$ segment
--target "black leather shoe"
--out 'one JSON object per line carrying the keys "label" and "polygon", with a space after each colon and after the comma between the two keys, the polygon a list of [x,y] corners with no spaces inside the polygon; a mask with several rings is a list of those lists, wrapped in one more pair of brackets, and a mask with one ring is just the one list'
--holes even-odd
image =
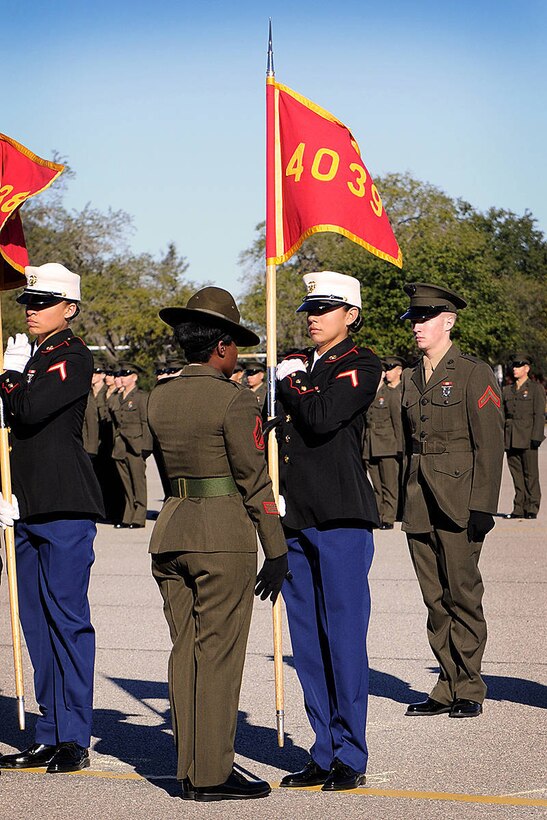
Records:
{"label": "black leather shoe", "polygon": [[27,749],[18,753],[0,756],[0,768],[7,769],[21,769],[47,766],[57,750],[57,746],[41,744],[34,744]]}
{"label": "black leather shoe", "polygon": [[280,783],[280,787],[292,788],[322,785],[326,780],[329,775],[329,771],[321,768],[317,765],[313,759],[310,759],[303,769],[294,773],[284,776]]}
{"label": "black leather shoe", "polygon": [[59,744],[55,753],[51,759],[47,768],[47,773],[64,773],[78,771],[84,768],[89,767],[90,763],[88,749],[81,746],[74,742],[63,742]]}
{"label": "black leather shoe", "polygon": [[525,519],[537,519],[537,514],[535,513],[530,512],[525,514]]}
{"label": "black leather shoe", "polygon": [[189,778],[184,778],[181,783],[181,798],[185,800],[195,800],[195,790]]}
{"label": "black leather shoe", "polygon": [[129,530],[130,529],[136,529],[145,528],[145,525],[143,524],[132,523],[128,525]]}
{"label": "black leather shoe", "polygon": [[524,518],[524,516],[520,514],[512,513],[504,515],[505,520],[506,519],[520,519]]}
{"label": "black leather shoe", "polygon": [[450,713],[452,708],[452,704],[446,705],[428,697],[426,701],[417,703],[409,704],[405,713],[406,716],[431,716],[446,713]]}
{"label": "black leather shoe", "polygon": [[270,785],[266,782],[262,780],[248,780],[234,768],[225,782],[216,786],[198,787],[194,787],[194,800],[197,802],[208,802],[237,799],[254,799],[268,796],[271,791]]}
{"label": "black leather shoe", "polygon": [[380,525],[380,529],[383,530],[390,530],[394,529],[394,525],[391,523],[383,523]]}
{"label": "black leather shoe", "polygon": [[130,525],[122,522],[118,522],[120,523],[113,524],[114,528],[118,529],[125,528],[129,528]]}
{"label": "black leather shoe", "polygon": [[452,706],[449,717],[458,718],[475,717],[480,715],[483,711],[481,703],[466,699],[457,699]]}
{"label": "black leather shoe", "polygon": [[336,758],[334,758],[329,774],[322,787],[322,791],[341,791],[354,789],[365,785],[366,779],[365,774],[357,771],[350,767],[344,764]]}

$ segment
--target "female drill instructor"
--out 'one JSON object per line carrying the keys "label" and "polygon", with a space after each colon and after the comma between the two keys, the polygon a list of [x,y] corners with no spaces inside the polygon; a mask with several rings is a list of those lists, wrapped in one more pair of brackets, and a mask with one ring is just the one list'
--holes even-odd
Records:
{"label": "female drill instructor", "polygon": [[308,331],[315,347],[282,361],[277,368],[279,398],[285,412],[280,435],[280,483],[287,510],[283,520],[289,548],[289,566],[293,577],[283,586],[296,670],[303,688],[306,711],[316,737],[307,766],[300,772],[284,777],[282,787],[322,785],[324,791],[348,790],[364,784],[367,756],[365,736],[368,690],[368,669],[366,639],[370,610],[368,575],[373,555],[372,526],[379,523],[373,492],[364,472],[360,454],[365,411],[374,399],[381,375],[381,362],[370,350],[356,347],[349,334],[361,327],[361,299],[358,279],[338,273],[326,271],[304,275],[308,293],[298,311],[307,312]]}
{"label": "female drill instructor", "polygon": [[79,311],[80,277],[55,262],[25,269],[28,285],[17,300],[24,305],[29,333],[37,338],[32,350],[24,333],[9,340],[4,359],[5,372],[0,377],[0,394],[11,431],[13,487],[20,511],[20,520],[14,525],[21,621],[34,672],[35,695],[41,712],[35,727],[35,743],[22,753],[0,756],[0,768],[19,769],[46,765],[48,773],[76,771],[89,765],[88,749],[91,730],[95,641],[87,596],[97,519],[103,516],[101,493],[90,460],[82,445],[82,425],[93,372],[93,356],[81,339],[73,335],[68,323]]}
{"label": "female drill instructor", "polygon": [[[275,600],[287,572],[287,548],[266,468],[260,409],[251,390],[230,381],[237,359],[237,344],[248,346],[260,342],[256,335],[239,324],[239,310],[228,291],[209,286],[192,295],[185,308],[171,307],[160,310],[160,317],[172,327],[188,361],[180,376],[153,390],[149,400],[149,424],[161,450],[172,491],[160,513],[151,538],[152,570],[160,589],[173,644],[169,665],[169,687],[173,727],[178,755],[178,777],[182,782],[182,798],[199,801],[267,797],[271,789],[265,781],[247,780],[233,768],[238,702],[255,586],[257,594]],[[267,559],[256,579],[257,531]]]}

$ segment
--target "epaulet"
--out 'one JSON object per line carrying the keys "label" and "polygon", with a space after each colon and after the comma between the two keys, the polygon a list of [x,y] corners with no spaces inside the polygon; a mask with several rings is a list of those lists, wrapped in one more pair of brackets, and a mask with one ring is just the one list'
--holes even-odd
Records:
{"label": "epaulet", "polygon": [[486,364],[483,360],[479,358],[466,353],[462,353],[460,354],[461,358],[462,358],[475,364]]}

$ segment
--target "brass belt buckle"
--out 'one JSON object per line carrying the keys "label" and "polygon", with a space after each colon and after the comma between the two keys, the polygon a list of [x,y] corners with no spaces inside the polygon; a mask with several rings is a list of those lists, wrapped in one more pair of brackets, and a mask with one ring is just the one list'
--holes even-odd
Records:
{"label": "brass belt buckle", "polygon": [[185,478],[178,478],[178,482],[179,496],[182,500],[189,496],[188,495],[187,487],[187,483]]}

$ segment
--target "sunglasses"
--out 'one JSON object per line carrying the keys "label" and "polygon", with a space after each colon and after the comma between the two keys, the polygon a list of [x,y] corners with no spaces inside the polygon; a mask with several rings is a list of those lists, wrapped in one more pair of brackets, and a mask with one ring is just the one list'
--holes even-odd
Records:
{"label": "sunglasses", "polygon": [[395,368],[396,367],[401,366],[397,364],[384,364],[384,369],[385,371],[389,371]]}

